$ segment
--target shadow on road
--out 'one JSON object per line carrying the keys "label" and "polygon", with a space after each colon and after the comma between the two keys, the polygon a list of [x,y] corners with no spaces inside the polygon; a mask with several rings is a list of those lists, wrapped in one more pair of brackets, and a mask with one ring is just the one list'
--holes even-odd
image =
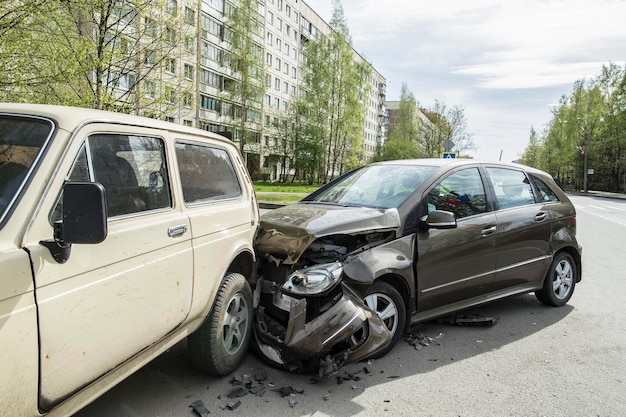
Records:
{"label": "shadow on road", "polygon": [[[426,376],[437,369],[497,350],[536,333],[564,319],[574,308],[569,305],[559,308],[548,307],[539,303],[532,294],[513,297],[468,310],[463,314],[495,317],[499,319],[495,325],[487,327],[470,327],[430,322],[414,327],[411,331],[434,339],[437,343],[417,349],[403,339],[386,357],[367,363],[351,364],[341,369],[339,375],[348,376],[342,379],[335,376],[318,380],[309,375],[297,375],[270,368],[250,353],[242,366],[231,376],[219,378],[203,375],[194,370],[187,357],[186,342],[182,342],[80,412],[75,417],[114,416],[118,417],[157,416],[198,416],[188,405],[201,399],[212,416],[228,415],[291,416],[298,415],[347,417],[363,411],[362,405],[352,400],[370,387],[421,374]],[[261,397],[250,394],[240,398],[231,399],[226,396],[232,387],[231,381],[234,376],[253,375],[263,371],[267,374],[265,394]],[[285,386],[291,386],[305,391],[284,399],[276,390]],[[238,400],[242,403],[235,410],[223,409],[227,404]],[[389,402],[393,399],[379,398],[381,403]],[[491,365],[485,362],[486,369]]]}

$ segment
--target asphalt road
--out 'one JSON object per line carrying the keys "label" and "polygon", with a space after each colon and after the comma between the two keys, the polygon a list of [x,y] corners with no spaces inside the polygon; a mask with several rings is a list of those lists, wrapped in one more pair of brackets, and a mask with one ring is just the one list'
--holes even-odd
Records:
{"label": "asphalt road", "polygon": [[[75,417],[197,416],[189,405],[200,399],[213,416],[566,416],[626,416],[626,410],[626,302],[626,201],[577,196],[572,199],[578,208],[578,237],[583,246],[583,278],[569,304],[560,308],[545,307],[532,294],[513,297],[465,312],[499,319],[495,325],[486,327],[467,327],[429,322],[412,331],[433,338],[433,343],[418,350],[404,340],[386,357],[372,362],[349,365],[343,369],[345,378],[334,377],[312,382],[309,375],[295,375],[270,368],[251,355],[233,376],[222,378],[207,377],[195,371],[187,359],[185,343],[181,343],[79,413]],[[266,393],[262,396],[248,395],[235,399],[227,398],[233,377],[254,379],[265,374]],[[291,387],[300,392],[283,398],[277,390],[283,387]],[[240,400],[238,408],[231,410],[223,407]]]}

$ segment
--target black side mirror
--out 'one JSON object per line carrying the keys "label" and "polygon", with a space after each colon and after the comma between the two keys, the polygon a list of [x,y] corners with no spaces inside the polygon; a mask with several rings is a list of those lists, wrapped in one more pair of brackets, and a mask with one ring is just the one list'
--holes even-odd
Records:
{"label": "black side mirror", "polygon": [[457,227],[456,218],[455,214],[451,212],[439,210],[434,210],[426,216],[422,217],[422,221],[430,228],[439,229],[452,229]]}
{"label": "black side mirror", "polygon": [[103,242],[107,235],[107,215],[105,189],[100,183],[84,182],[69,182],[64,185],[63,198],[63,221],[60,239],[67,244],[75,243],[82,244],[93,244]]}
{"label": "black side mirror", "polygon": [[81,244],[95,244],[104,241],[108,233],[107,224],[107,210],[105,189],[100,183],[82,182],[66,182],[63,188],[63,208],[62,221],[54,223],[54,239],[39,242],[49,249],[54,259],[60,263],[64,263],[69,259],[72,243]]}

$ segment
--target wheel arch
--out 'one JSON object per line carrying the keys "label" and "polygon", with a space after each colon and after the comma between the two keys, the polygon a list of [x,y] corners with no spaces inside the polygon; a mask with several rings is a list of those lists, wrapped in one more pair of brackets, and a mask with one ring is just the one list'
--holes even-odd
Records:
{"label": "wheel arch", "polygon": [[396,289],[402,298],[405,306],[406,319],[404,328],[403,333],[409,330],[410,326],[410,319],[411,315],[410,300],[412,298],[410,293],[410,289],[408,285],[403,277],[395,274],[388,273],[377,278],[374,282],[384,282],[390,285]]}
{"label": "wheel arch", "polygon": [[567,246],[560,249],[553,254],[553,260],[558,254],[562,253],[566,253],[570,255],[573,259],[575,263],[576,269],[576,278],[575,282],[577,283],[581,281],[582,277],[582,259],[580,251],[575,248],[571,246]]}

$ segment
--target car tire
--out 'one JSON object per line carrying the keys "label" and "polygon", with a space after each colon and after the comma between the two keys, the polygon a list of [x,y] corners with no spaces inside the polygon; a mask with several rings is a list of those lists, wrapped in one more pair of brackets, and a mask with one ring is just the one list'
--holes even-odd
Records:
{"label": "car tire", "polygon": [[562,251],[555,256],[544,280],[543,288],[535,293],[538,300],[547,305],[554,306],[564,306],[569,300],[573,293],[577,277],[577,267],[575,262],[571,255]]}
{"label": "car tire", "polygon": [[188,337],[188,349],[191,360],[195,367],[201,371],[218,376],[224,376],[234,371],[242,362],[247,352],[251,340],[253,319],[253,311],[252,292],[249,284],[243,275],[236,273],[230,273],[223,280],[217,294],[213,308],[206,320],[197,330]]}
{"label": "car tire", "polygon": [[371,356],[371,358],[378,358],[382,357],[392,350],[399,340],[404,330],[406,322],[406,308],[403,298],[393,286],[385,282],[380,281],[373,284],[368,290],[365,297],[365,302],[369,308],[377,313],[383,320],[391,334],[391,339],[388,345],[382,350]]}

